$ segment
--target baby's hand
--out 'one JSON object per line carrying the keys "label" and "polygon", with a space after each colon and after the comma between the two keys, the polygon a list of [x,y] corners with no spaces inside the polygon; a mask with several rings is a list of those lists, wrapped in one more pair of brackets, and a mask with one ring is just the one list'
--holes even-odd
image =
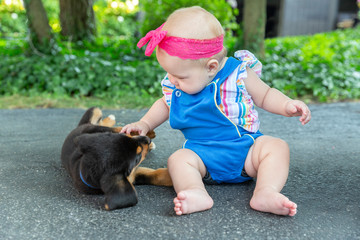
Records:
{"label": "baby's hand", "polygon": [[310,121],[311,117],[311,112],[307,105],[303,102],[298,100],[289,100],[286,104],[286,112],[290,117],[297,116],[301,116],[300,119],[299,119],[302,124],[303,125],[304,125]]}
{"label": "baby's hand", "polygon": [[138,121],[127,125],[123,127],[120,133],[132,134],[130,133],[135,132],[136,132],[140,135],[145,136],[150,129],[147,123],[146,123],[142,121]]}

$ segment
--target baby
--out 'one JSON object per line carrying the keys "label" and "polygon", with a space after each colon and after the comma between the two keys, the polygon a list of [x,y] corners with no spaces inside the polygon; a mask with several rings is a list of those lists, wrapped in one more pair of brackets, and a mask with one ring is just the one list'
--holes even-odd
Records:
{"label": "baby", "polygon": [[300,116],[300,121],[303,125],[309,122],[311,118],[310,109],[301,101],[291,99],[275,89],[268,86],[260,78],[261,64],[249,51],[239,51],[235,53],[235,58],[226,56],[227,52],[223,45],[224,31],[221,25],[213,15],[199,7],[191,7],[177,10],[169,16],[166,22],[157,29],[149,32],[137,45],[141,47],[148,43],[145,53],[149,57],[155,48],[158,62],[167,73],[162,83],[163,97],[157,100],[141,120],[125,126],[121,131],[128,133],[136,131],[143,135],[157,127],[168,119],[172,128],[181,130],[186,140],[182,148],[171,155],[168,160],[168,169],[177,195],[174,199],[174,209],[177,215],[187,214],[210,209],[213,205],[213,201],[203,184],[239,183],[256,178],[256,184],[250,204],[253,209],[276,214],[294,216],[297,210],[296,204],[280,193],[287,179],[289,170],[289,149],[287,143],[280,139],[263,135],[259,130],[259,118],[253,104],[272,113],[289,117]]}

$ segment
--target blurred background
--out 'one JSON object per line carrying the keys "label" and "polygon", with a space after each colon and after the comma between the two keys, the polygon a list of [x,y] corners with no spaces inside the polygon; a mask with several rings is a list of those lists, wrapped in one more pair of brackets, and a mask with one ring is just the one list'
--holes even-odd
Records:
{"label": "blurred background", "polygon": [[136,42],[147,32],[160,26],[171,12],[179,8],[197,5],[204,8],[216,16],[222,24],[226,33],[225,44],[231,56],[236,50],[247,49],[253,52],[263,63],[263,80],[293,98],[299,98],[307,102],[357,101],[360,97],[360,0],[210,0],[94,0],[0,0],[0,108],[77,107],[86,107],[95,105],[106,108],[142,108],[151,106],[154,100],[161,96],[160,82],[165,73],[157,63],[155,56],[145,58],[143,50],[137,49]]}

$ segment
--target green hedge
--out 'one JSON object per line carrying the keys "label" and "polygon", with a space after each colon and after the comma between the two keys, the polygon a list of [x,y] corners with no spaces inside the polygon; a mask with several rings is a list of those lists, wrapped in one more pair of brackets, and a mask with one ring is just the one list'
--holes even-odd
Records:
{"label": "green hedge", "polygon": [[165,75],[163,71],[153,58],[144,58],[142,52],[134,48],[136,44],[120,39],[102,39],[104,40],[96,43],[77,43],[81,45],[68,43],[69,46],[59,46],[61,52],[56,55],[43,56],[33,55],[27,56],[26,53],[20,53],[23,49],[13,46],[7,47],[8,52],[5,52],[0,40],[0,57],[2,54],[2,60],[0,63],[0,95],[8,95],[19,94],[32,96],[45,92],[57,95],[84,96],[109,97],[116,97],[133,92],[133,94],[141,95],[154,94],[159,95],[161,90],[159,79]]}
{"label": "green hedge", "polygon": [[295,98],[300,97],[306,97],[314,100],[323,102],[330,101],[336,101],[348,99],[360,99],[360,27],[356,29],[338,30],[333,32],[317,34],[312,36],[306,36],[266,39],[266,60],[262,62],[264,63],[263,77],[266,82],[275,87],[281,90],[290,96]]}
{"label": "green hedge", "polygon": [[[25,40],[0,40],[0,95],[9,95],[18,94],[31,96],[38,95],[44,92],[57,95],[106,97],[114,98],[133,94],[143,96],[161,96],[160,81],[164,75],[154,56],[148,58],[143,55],[143,51],[137,49],[135,40],[130,41],[119,38],[98,38],[96,43],[63,43],[59,41],[59,53],[53,56],[46,56],[28,55],[29,50]],[[302,98],[324,102],[360,98],[360,28],[306,36],[266,39],[266,58],[263,62],[263,79],[270,85],[277,88],[293,98]]]}

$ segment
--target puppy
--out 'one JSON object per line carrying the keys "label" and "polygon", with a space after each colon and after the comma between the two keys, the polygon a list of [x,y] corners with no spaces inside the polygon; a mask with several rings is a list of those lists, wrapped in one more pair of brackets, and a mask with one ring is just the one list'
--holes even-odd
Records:
{"label": "puppy", "polygon": [[131,136],[123,134],[119,134],[121,127],[113,127],[115,123],[115,117],[111,115],[103,120],[101,109],[93,107],[86,111],[76,128],[67,136],[62,147],[61,158],[62,164],[72,178],[74,186],[80,191],[87,194],[105,194],[105,209],[108,210],[133,206],[138,202],[137,195],[133,184],[149,184],[163,186],[172,186],[172,182],[166,167],[155,170],[154,169],[138,167],[145,157],[153,145],[150,139],[156,137],[153,131],[149,132],[148,136]]}

